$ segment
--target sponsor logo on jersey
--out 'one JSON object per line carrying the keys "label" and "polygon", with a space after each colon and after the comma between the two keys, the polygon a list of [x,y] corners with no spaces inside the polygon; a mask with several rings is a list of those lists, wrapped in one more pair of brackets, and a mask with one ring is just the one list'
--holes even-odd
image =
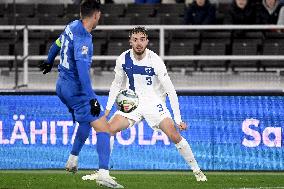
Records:
{"label": "sponsor logo on jersey", "polygon": [[88,47],[87,46],[83,46],[82,49],[82,55],[87,55],[88,53]]}

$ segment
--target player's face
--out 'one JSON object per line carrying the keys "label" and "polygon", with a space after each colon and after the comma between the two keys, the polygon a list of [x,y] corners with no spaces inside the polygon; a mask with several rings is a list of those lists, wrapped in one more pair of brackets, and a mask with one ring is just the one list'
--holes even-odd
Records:
{"label": "player's face", "polygon": [[148,40],[146,35],[142,33],[135,33],[131,35],[130,41],[130,45],[131,45],[134,52],[134,53],[138,55],[142,55],[144,52],[148,44]]}
{"label": "player's face", "polygon": [[99,11],[95,11],[92,17],[93,25],[93,29],[97,26],[100,18],[101,12]]}
{"label": "player's face", "polygon": [[241,9],[244,9],[245,8],[247,4],[247,0],[236,0],[236,2],[237,6]]}

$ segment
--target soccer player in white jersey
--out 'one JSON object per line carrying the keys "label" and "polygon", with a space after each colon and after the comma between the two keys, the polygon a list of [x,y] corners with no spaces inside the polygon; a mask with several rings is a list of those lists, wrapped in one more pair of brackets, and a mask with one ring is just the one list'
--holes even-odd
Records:
{"label": "soccer player in white jersey", "polygon": [[[133,48],[122,53],[116,60],[115,73],[115,78],[112,83],[109,94],[105,115],[108,116],[110,111],[112,108],[116,97],[122,87],[122,83],[126,80],[126,88],[131,89],[137,93],[140,102],[137,108],[133,112],[127,113],[119,111],[116,112],[109,122],[110,124],[110,133],[113,135],[122,130],[130,127],[144,118],[152,129],[160,129],[174,142],[179,152],[192,169],[197,181],[207,181],[206,177],[200,169],[195,159],[190,146],[184,137],[182,137],[175,127],[175,123],[181,131],[187,128],[187,124],[183,122],[181,118],[178,99],[176,92],[168,74],[166,67],[162,59],[154,52],[146,48],[148,44],[148,37],[147,32],[144,27],[135,27],[130,32],[130,44]],[[166,95],[168,95],[174,115],[174,122],[172,119],[169,110],[167,109],[165,101]],[[91,175],[83,177],[83,178],[92,180]]]}

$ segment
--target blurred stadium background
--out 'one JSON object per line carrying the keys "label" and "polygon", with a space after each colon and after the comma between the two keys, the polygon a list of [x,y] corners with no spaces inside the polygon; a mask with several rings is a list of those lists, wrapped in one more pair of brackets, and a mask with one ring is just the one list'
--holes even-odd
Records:
{"label": "blurred stadium background", "polygon": [[[227,171],[225,172],[208,172],[209,182],[204,185],[198,185],[186,172],[173,172],[188,170],[188,167],[164,134],[152,131],[144,121],[130,129],[124,131],[115,137],[115,148],[111,161],[112,170],[121,170],[115,174],[129,188],[145,188],[153,186],[157,188],[189,187],[198,188],[284,188],[283,176],[284,166],[284,99],[283,95],[284,83],[284,40],[283,25],[222,25],[231,2],[228,0],[210,1],[216,8],[216,25],[183,25],[187,3],[163,4],[136,4],[129,1],[102,5],[102,15],[99,26],[93,31],[94,53],[91,75],[94,89],[100,96],[103,105],[106,104],[108,91],[114,76],[113,71],[116,57],[129,48],[127,31],[135,25],[146,25],[149,31],[149,47],[164,59],[173,83],[178,91],[182,117],[189,125],[189,129],[182,134],[190,143],[201,168],[207,171]],[[67,23],[79,17],[79,6],[71,0],[0,0],[0,158],[0,188],[44,188],[44,177],[48,176],[47,181],[51,183],[50,188],[68,187],[73,188],[92,188],[93,184],[80,182],[79,176],[62,175],[60,171],[32,172],[23,170],[62,169],[68,156],[77,127],[73,125],[68,111],[55,95],[55,85],[58,73],[56,67],[47,75],[42,75],[38,67],[39,63],[45,59],[50,46],[58,37]],[[95,134],[92,133],[80,156],[80,169],[97,169],[97,158],[94,148],[96,141]],[[131,177],[125,170],[144,170],[152,172],[134,172],[140,177]],[[152,173],[157,179],[157,183],[152,183]],[[172,171],[154,173],[153,170]],[[136,178],[138,183],[128,181]],[[145,183],[140,181],[144,174]],[[4,171],[18,169],[24,171]],[[38,182],[31,178],[40,178]],[[256,171],[252,173],[244,173],[247,171]],[[60,184],[61,178],[66,182]],[[54,66],[59,64],[58,58]],[[236,173],[230,171],[245,171]],[[174,185],[180,181],[181,185]],[[184,173],[182,178],[180,173]],[[67,181],[71,178],[72,182]]]}

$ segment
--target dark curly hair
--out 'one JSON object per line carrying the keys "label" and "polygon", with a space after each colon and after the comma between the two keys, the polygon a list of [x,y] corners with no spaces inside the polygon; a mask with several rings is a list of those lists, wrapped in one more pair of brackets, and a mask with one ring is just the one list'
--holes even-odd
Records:
{"label": "dark curly hair", "polygon": [[148,37],[148,33],[147,29],[144,28],[146,27],[138,26],[136,27],[134,27],[129,33],[129,38],[134,34],[141,33],[145,35],[147,37]]}

